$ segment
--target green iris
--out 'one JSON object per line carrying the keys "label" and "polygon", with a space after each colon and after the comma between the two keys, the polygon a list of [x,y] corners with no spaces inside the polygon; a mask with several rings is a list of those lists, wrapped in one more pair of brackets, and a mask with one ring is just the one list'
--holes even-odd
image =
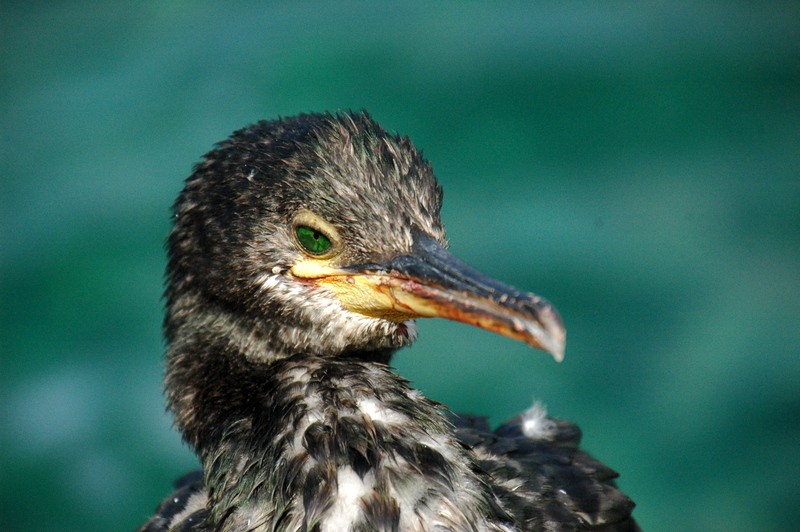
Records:
{"label": "green iris", "polygon": [[320,255],[325,253],[333,246],[329,238],[320,232],[308,226],[297,226],[296,231],[297,239],[304,249],[310,253],[316,255]]}

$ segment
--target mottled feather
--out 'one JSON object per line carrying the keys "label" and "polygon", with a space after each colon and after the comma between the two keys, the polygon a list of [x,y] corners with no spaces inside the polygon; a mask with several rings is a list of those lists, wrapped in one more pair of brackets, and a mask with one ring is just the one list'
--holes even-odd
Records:
{"label": "mottled feather", "polygon": [[445,409],[416,391],[387,365],[395,351],[417,338],[414,322],[370,316],[348,310],[329,293],[290,275],[292,266],[306,257],[293,240],[292,220],[298,211],[315,213],[339,232],[343,248],[330,265],[381,264],[412,251],[419,234],[440,246],[447,245],[440,217],[442,193],[430,166],[407,138],[387,133],[365,113],[308,115],[258,123],[239,131],[213,149],[194,170],[174,206],[174,226],[168,240],[166,393],[176,426],[202,462],[203,472],[184,477],[141,531],[194,530],[354,530],[637,530],[631,515],[633,503],[615,487],[616,473],[579,449],[580,432],[575,425],[550,419],[534,410],[491,431],[482,419],[470,416],[447,416]]}

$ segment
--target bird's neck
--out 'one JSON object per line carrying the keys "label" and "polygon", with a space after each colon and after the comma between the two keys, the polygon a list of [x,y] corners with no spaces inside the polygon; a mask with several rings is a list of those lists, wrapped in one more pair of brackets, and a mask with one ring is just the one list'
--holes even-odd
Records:
{"label": "bird's neck", "polygon": [[441,411],[382,363],[370,361],[371,355],[328,357],[299,354],[255,361],[236,346],[237,341],[227,335],[209,339],[205,332],[174,337],[168,352],[167,387],[169,401],[185,439],[195,447],[204,465],[211,518],[216,524],[254,522],[287,524],[287,529],[313,529],[315,523],[325,524],[321,530],[357,529],[412,528],[424,519],[453,519],[468,529],[496,510],[491,494],[454,438]]}
{"label": "bird's neck", "polygon": [[[175,415],[175,422],[187,442],[201,455],[207,447],[216,448],[229,425],[254,416],[261,416],[253,421],[274,423],[270,409],[273,403],[285,398],[284,390],[276,388],[285,378],[286,360],[298,360],[298,366],[321,367],[346,364],[355,373],[370,367],[386,367],[395,349],[377,347],[356,349],[326,357],[317,352],[310,353],[295,345],[287,345],[287,339],[300,337],[303,333],[291,329],[292,315],[282,323],[275,318],[268,322],[226,309],[220,302],[214,302],[190,292],[169,303],[165,327],[167,340],[166,387],[168,405]],[[405,388],[405,383],[389,372]]]}

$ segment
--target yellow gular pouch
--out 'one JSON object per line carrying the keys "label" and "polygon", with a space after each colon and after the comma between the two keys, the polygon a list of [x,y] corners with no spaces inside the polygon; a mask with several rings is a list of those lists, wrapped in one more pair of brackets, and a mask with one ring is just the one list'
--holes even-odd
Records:
{"label": "yellow gular pouch", "polygon": [[312,283],[333,293],[346,310],[370,317],[384,319],[400,323],[422,316],[399,301],[394,293],[391,276],[384,274],[355,273],[341,270],[330,265],[328,261],[316,259],[307,259],[297,263],[290,269],[290,273],[295,277]]}

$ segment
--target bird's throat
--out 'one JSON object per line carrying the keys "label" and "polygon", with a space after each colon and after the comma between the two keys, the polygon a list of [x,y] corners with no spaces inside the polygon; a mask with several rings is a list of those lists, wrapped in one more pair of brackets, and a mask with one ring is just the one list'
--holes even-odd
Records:
{"label": "bird's throat", "polygon": [[343,530],[379,518],[401,528],[415,526],[413,520],[421,518],[417,508],[460,505],[468,519],[482,519],[467,509],[484,507],[474,499],[485,495],[460,446],[453,440],[441,411],[374,358],[390,356],[390,352],[361,352],[342,357],[322,357],[303,354],[281,357],[268,362],[252,361],[231,349],[230,339],[189,343],[170,345],[167,380],[169,401],[185,439],[196,449],[203,463],[211,517],[216,526],[245,522],[289,522],[289,529],[311,528],[315,519],[341,517]]}

